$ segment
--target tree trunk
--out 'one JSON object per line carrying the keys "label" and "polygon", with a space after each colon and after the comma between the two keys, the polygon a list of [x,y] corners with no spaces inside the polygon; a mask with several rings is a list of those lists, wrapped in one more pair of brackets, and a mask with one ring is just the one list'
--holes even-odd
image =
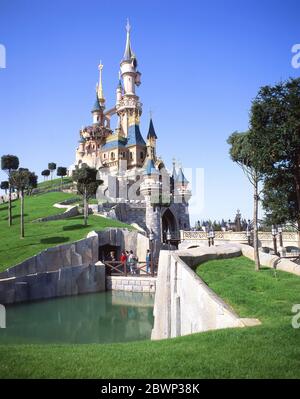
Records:
{"label": "tree trunk", "polygon": [[63,189],[63,175],[61,178],[61,192]]}
{"label": "tree trunk", "polygon": [[84,191],[84,225],[87,226],[87,219],[88,217],[87,212],[88,214],[87,209],[87,190],[85,186]]}
{"label": "tree trunk", "polygon": [[259,246],[258,243],[258,202],[259,198],[258,193],[258,180],[256,176],[254,179],[254,205],[253,226],[253,240],[254,252],[255,270],[258,271],[260,270]]}
{"label": "tree trunk", "polygon": [[9,190],[8,203],[8,224],[10,228],[12,225],[12,210],[11,195],[12,191],[11,189],[11,185],[9,181],[9,187],[8,192]]}
{"label": "tree trunk", "polygon": [[[295,173],[294,175],[296,188],[297,204],[298,210],[298,214],[300,214],[300,155],[298,155],[298,161],[297,159],[298,164],[296,167]],[[300,220],[298,220],[298,247],[300,247]]]}
{"label": "tree trunk", "polygon": [[25,235],[24,232],[24,191],[22,190],[20,191],[21,205],[21,222],[20,220],[21,224],[21,239],[23,239]]}

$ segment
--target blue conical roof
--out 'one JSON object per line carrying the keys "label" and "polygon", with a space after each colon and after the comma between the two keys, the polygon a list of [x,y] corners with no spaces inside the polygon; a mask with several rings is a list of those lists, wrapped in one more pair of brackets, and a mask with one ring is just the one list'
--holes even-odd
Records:
{"label": "blue conical roof", "polygon": [[149,128],[147,136],[147,139],[152,138],[157,139],[157,135],[156,135],[152,119],[151,117],[150,121]]}
{"label": "blue conical roof", "polygon": [[144,175],[158,175],[159,173],[159,172],[155,167],[154,163],[152,159],[149,159],[147,162],[144,173]]}
{"label": "blue conical roof", "polygon": [[184,175],[183,170],[182,172],[182,168],[179,168],[179,170],[175,180],[177,181],[175,182],[181,182],[179,183],[185,184],[189,183],[185,176]]}
{"label": "blue conical roof", "polygon": [[101,106],[99,102],[98,96],[96,96],[96,99],[93,107],[91,112],[99,111],[101,110]]}

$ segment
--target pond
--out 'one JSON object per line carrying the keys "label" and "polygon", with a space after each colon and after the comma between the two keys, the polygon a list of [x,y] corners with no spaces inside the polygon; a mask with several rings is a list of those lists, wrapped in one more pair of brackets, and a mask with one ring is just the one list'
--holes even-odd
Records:
{"label": "pond", "polygon": [[153,325],[153,316],[154,294],[117,291],[109,291],[100,293],[82,295],[8,306],[6,308],[6,329],[0,329],[0,343],[44,343],[48,344],[55,343],[104,343],[123,342],[150,339]]}

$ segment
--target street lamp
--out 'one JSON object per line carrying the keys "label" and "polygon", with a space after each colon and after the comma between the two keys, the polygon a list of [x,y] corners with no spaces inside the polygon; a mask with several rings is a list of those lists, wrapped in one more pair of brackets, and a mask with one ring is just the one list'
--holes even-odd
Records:
{"label": "street lamp", "polygon": [[277,231],[278,229],[279,237],[279,243],[280,247],[283,247],[283,239],[282,235],[283,229],[281,225],[279,225]]}
{"label": "street lamp", "polygon": [[214,243],[215,234],[213,229],[212,226],[208,233],[208,244],[210,248],[211,244],[213,247]]}
{"label": "street lamp", "polygon": [[149,234],[150,248],[150,260],[151,264],[150,262],[151,275],[153,278],[154,274],[153,255],[153,246],[154,234],[152,230],[151,230]]}
{"label": "street lamp", "polygon": [[248,223],[247,227],[246,232],[248,243],[249,247],[251,244],[251,229]]}
{"label": "street lamp", "polygon": [[277,229],[275,225],[272,225],[272,232],[273,240],[274,254],[277,255],[277,242],[276,238],[277,234]]}
{"label": "street lamp", "polygon": [[166,238],[167,236],[167,241],[169,246],[169,250],[170,252],[171,238],[172,238],[171,235],[170,231],[168,228],[167,234]]}

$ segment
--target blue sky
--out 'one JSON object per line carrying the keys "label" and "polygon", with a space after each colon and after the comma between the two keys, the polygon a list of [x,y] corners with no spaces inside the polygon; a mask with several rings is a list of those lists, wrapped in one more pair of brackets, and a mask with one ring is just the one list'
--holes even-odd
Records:
{"label": "blue sky", "polygon": [[[235,130],[246,130],[248,126],[248,115],[252,100],[261,85],[272,84],[281,79],[300,76],[300,70],[291,67],[291,47],[300,41],[299,17],[300,3],[296,0],[278,1],[274,0],[246,1],[236,0],[184,1],[130,1],[126,6],[126,1],[66,0],[37,1],[0,0],[0,43],[5,45],[7,53],[7,69],[0,69],[0,110],[1,154],[12,153],[18,155],[22,165],[40,173],[51,160],[62,166],[69,166],[74,160],[80,127],[91,121],[90,109],[94,101],[95,86],[98,76],[97,66],[101,58],[104,65],[104,90],[108,107],[114,104],[119,65],[125,47],[125,23],[128,16],[132,26],[132,43],[142,74],[142,84],[138,90],[144,109],[141,127],[145,136],[149,120],[149,108],[153,110],[154,123],[158,137],[158,152],[170,167],[174,155],[188,168],[204,168],[204,208],[191,218],[233,218],[237,207],[247,219],[252,213],[252,200],[251,187],[240,169],[229,159],[226,138]],[[0,172],[0,181],[6,176]]]}

